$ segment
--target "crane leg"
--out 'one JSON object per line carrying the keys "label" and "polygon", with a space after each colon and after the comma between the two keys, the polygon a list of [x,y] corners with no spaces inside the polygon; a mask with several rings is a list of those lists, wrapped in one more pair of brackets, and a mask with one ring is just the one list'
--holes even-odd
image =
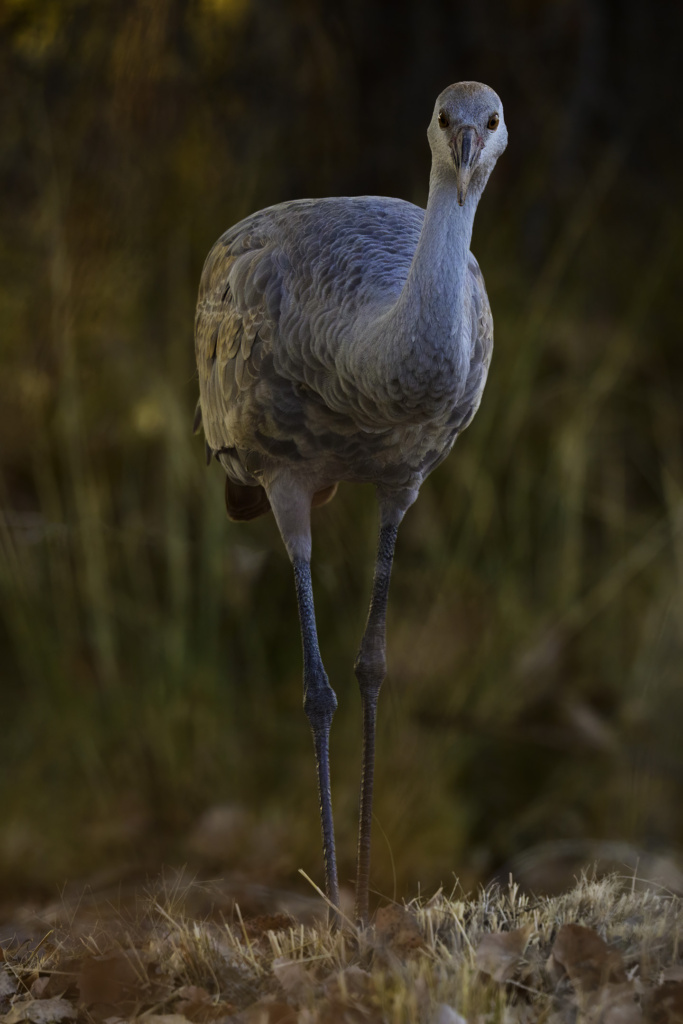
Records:
{"label": "crane leg", "polygon": [[304,708],[312,730],[316,761],[327,897],[335,907],[339,907],[339,892],[331,799],[329,761],[329,735],[332,720],[338,699],[329,683],[320,655],[315,616],[310,566],[311,552],[311,537],[310,518],[312,494],[290,475],[281,472],[276,478],[265,481],[265,490],[293,566],[303,647],[304,681]]}
{"label": "crane leg", "polygon": [[293,564],[303,646],[304,674],[304,709],[312,728],[316,760],[326,882],[326,895],[335,907],[339,907],[339,893],[330,787],[329,752],[329,733],[334,712],[337,706],[337,698],[330,684],[322,662],[318,643],[309,560],[302,557],[293,557]]}
{"label": "crane leg", "polygon": [[398,526],[396,520],[387,522],[382,515],[369,615],[354,668],[360,687],[363,718],[363,740],[356,884],[356,917],[363,925],[368,921],[372,806],[375,752],[376,712],[379,692],[386,673],[386,658],[385,627],[389,585]]}

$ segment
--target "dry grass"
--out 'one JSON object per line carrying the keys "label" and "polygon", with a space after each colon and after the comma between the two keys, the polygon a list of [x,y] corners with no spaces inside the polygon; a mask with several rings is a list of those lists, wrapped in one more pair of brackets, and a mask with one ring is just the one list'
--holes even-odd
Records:
{"label": "dry grass", "polygon": [[631,1024],[644,1018],[674,1024],[683,1005],[683,967],[679,942],[683,918],[683,905],[678,898],[614,875],[597,880],[584,875],[573,890],[552,899],[523,896],[516,887],[482,889],[476,897],[439,892],[429,900],[380,909],[371,928],[360,930],[345,920],[338,929],[320,921],[306,925],[280,915],[244,920],[237,906],[228,919],[196,920],[184,912],[189,890],[164,886],[139,903],[135,921],[110,915],[78,936],[78,929],[62,922],[33,950],[7,948],[0,990],[4,995],[5,1022],[63,1020],[144,1020],[149,1024],[178,1024],[216,1020],[271,1024],[288,1021],[304,1024],[360,1024],[365,1021],[392,1024],[486,1022],[575,1021],[577,1013],[596,1024]]}

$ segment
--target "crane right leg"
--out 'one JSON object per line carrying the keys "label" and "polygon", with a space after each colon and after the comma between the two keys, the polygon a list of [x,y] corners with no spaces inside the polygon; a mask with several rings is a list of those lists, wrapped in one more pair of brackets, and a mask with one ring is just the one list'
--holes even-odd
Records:
{"label": "crane right leg", "polygon": [[316,761],[325,871],[326,891],[328,898],[335,907],[339,907],[339,892],[330,786],[329,751],[329,736],[332,719],[337,705],[337,698],[330,684],[321,659],[317,635],[310,567],[311,547],[310,514],[311,494],[299,488],[293,480],[280,478],[266,487],[269,500],[293,565],[303,648],[304,678],[304,708],[312,730]]}
{"label": "crane right leg", "polygon": [[369,900],[370,859],[377,703],[380,689],[386,673],[386,650],[385,635],[388,592],[400,514],[387,515],[382,507],[379,538],[369,615],[355,665],[355,672],[360,686],[363,717],[363,739],[356,886],[356,919],[365,926],[368,922]]}
{"label": "crane right leg", "polygon": [[326,882],[327,897],[335,906],[339,907],[339,894],[330,785],[329,752],[329,736],[332,719],[337,706],[337,699],[323,666],[318,644],[309,561],[295,558],[293,564],[303,645],[304,671],[304,709],[312,729],[316,760]]}

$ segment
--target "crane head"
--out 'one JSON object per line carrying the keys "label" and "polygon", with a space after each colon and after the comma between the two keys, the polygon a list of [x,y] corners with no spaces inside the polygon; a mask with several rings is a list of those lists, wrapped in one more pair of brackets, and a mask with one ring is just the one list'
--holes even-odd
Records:
{"label": "crane head", "polygon": [[507,132],[500,98],[489,86],[475,82],[462,82],[450,86],[441,93],[437,99],[428,134],[433,157],[433,167],[436,172],[454,179],[458,205],[463,206],[470,187],[480,195],[496,162],[507,145]]}

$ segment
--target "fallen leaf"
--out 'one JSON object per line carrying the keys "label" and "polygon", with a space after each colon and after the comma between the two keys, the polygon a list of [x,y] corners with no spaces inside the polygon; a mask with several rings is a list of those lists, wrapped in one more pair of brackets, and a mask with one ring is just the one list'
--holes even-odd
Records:
{"label": "fallen leaf", "polygon": [[245,1016],[246,1024],[297,1024],[298,1016],[297,1011],[286,1004],[280,1002],[261,1000],[247,1009]]}
{"label": "fallen leaf", "polygon": [[0,999],[8,997],[14,994],[17,990],[17,982],[15,977],[9,973],[5,968],[0,971]]}
{"label": "fallen leaf", "polygon": [[124,1002],[131,1002],[137,999],[143,986],[138,972],[128,956],[121,952],[96,956],[88,956],[82,960],[78,981],[80,996],[79,1003],[87,1007],[91,1007],[97,1004],[106,1004],[115,1005]]}
{"label": "fallen leaf", "polygon": [[3,1024],[18,1024],[22,1021],[29,1021],[33,1024],[53,1024],[60,1021],[71,1020],[77,1018],[77,1012],[74,1006],[66,1000],[59,998],[52,998],[17,1002],[11,1008],[8,1013],[0,1018]]}
{"label": "fallen leaf", "polygon": [[481,940],[476,951],[476,966],[479,971],[490,976],[494,980],[500,983],[508,981],[514,974],[522,960],[522,956],[533,930],[532,924],[508,932],[487,934]]}
{"label": "fallen leaf", "polygon": [[649,1008],[649,1018],[653,1024],[683,1024],[683,981],[675,980],[668,980],[653,990]]}
{"label": "fallen leaf", "polygon": [[77,982],[81,964],[81,960],[69,959],[60,964],[59,970],[52,971],[49,975],[47,984],[43,992],[43,998],[49,998],[57,996],[76,999],[78,995]]}
{"label": "fallen leaf", "polygon": [[609,946],[593,929],[574,924],[568,924],[561,927],[555,940],[551,953],[551,961],[563,968],[575,988],[583,995],[596,991],[602,984],[621,984],[628,982],[622,958],[618,951]]}
{"label": "fallen leaf", "polygon": [[297,1001],[303,998],[312,987],[314,982],[311,972],[304,967],[300,962],[288,960],[284,958],[277,958],[273,963],[273,972],[287,996]]}
{"label": "fallen leaf", "polygon": [[244,926],[249,938],[253,940],[265,938],[268,931],[281,931],[289,929],[292,925],[293,919],[288,915],[281,913],[277,914],[266,914],[255,916],[244,921]]}
{"label": "fallen leaf", "polygon": [[184,985],[176,991],[176,996],[181,999],[194,1002],[202,1002],[209,1001],[211,997],[208,991],[202,987],[194,985]]}
{"label": "fallen leaf", "polygon": [[636,993],[632,982],[628,980],[620,952],[607,944],[593,929],[571,923],[560,929],[552,949],[550,960],[551,970],[555,964],[565,971],[575,989],[581,1007],[589,1024],[638,1024],[642,1019],[642,1011],[636,1000]]}
{"label": "fallen leaf", "polygon": [[316,1005],[314,1012],[310,1014],[306,1011],[301,1012],[296,1024],[386,1024],[388,1018],[382,1013],[381,1008],[358,1004],[352,1005],[346,1002],[334,1000],[328,1004],[321,1007]]}
{"label": "fallen leaf", "polygon": [[377,912],[375,923],[375,933],[380,942],[389,947],[395,952],[404,953],[425,948],[425,941],[414,917],[404,908],[396,905],[379,908]]}
{"label": "fallen leaf", "polygon": [[324,994],[330,999],[346,1002],[351,1001],[362,1001],[367,997],[371,982],[371,974],[355,964],[343,970],[331,973],[325,981],[323,988]]}
{"label": "fallen leaf", "polygon": [[208,1024],[221,1018],[229,1016],[237,1011],[233,1004],[226,1002],[213,1002],[208,998],[207,1000],[181,1000],[176,1005],[176,1010],[194,1024]]}
{"label": "fallen leaf", "polygon": [[627,982],[623,984],[607,984],[603,986],[586,1000],[586,1019],[589,1024],[639,1024],[642,1020],[642,1010],[636,999],[636,994],[632,982]]}
{"label": "fallen leaf", "polygon": [[187,1018],[181,1014],[148,1014],[144,1016],[144,1024],[189,1024]]}

